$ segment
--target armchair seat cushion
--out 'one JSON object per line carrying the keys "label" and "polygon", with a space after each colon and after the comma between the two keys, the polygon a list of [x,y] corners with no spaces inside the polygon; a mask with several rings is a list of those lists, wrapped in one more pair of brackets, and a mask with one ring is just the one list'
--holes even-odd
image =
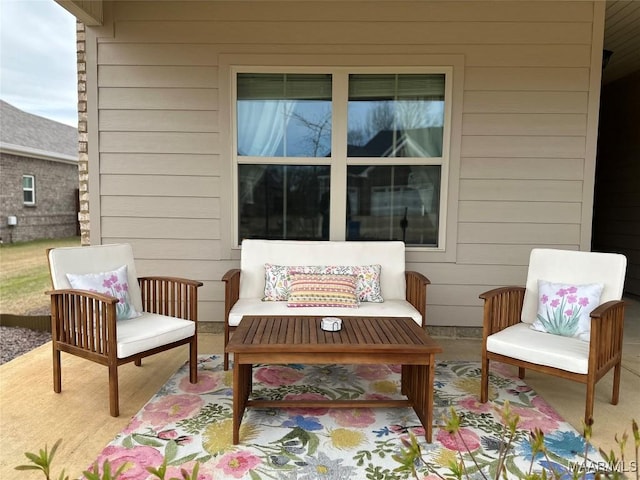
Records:
{"label": "armchair seat cushion", "polygon": [[255,298],[239,298],[229,312],[228,322],[229,326],[234,327],[238,326],[243,316],[250,315],[284,316],[288,315],[305,316],[371,316],[394,317],[411,317],[418,325],[422,325],[422,318],[420,312],[407,301],[398,299],[385,299],[384,303],[362,302],[357,309],[343,308],[338,312],[334,307],[301,307],[289,308],[286,301],[279,301],[265,302],[256,296]]}
{"label": "armchair seat cushion", "polygon": [[521,322],[489,336],[486,342],[487,351],[494,353],[540,365],[558,368],[563,370],[581,374],[587,374],[588,370],[589,343],[585,342],[573,337],[560,336],[532,330],[529,324]]}
{"label": "armchair seat cushion", "polygon": [[125,358],[135,354],[191,337],[195,334],[196,322],[189,320],[144,312],[140,317],[119,321],[117,325],[117,358]]}

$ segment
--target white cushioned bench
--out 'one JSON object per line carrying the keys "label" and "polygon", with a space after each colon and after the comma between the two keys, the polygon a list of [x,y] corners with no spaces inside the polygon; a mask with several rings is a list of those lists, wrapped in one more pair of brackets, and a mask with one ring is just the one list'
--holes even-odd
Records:
{"label": "white cushioned bench", "polygon": [[[426,287],[430,282],[425,276],[417,272],[405,271],[405,244],[399,241],[375,242],[302,241],[282,240],[255,240],[249,239],[242,242],[240,268],[228,271],[222,279],[225,283],[225,347],[232,332],[245,315],[300,316],[357,316],[410,317],[421,326],[425,326],[426,300]],[[289,307],[286,301],[264,301],[265,291],[265,264],[289,266],[353,266],[380,265],[380,285],[383,302],[360,302],[358,308],[318,307]],[[228,367],[228,355],[225,353],[225,371]]]}

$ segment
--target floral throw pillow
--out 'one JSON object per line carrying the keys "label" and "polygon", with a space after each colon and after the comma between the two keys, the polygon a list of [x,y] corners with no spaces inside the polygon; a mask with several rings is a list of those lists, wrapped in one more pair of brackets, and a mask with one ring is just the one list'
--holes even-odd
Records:
{"label": "floral throw pillow", "polygon": [[291,284],[287,307],[335,307],[358,308],[358,301],[356,291],[356,279],[354,275],[329,274],[312,274],[299,273],[291,275],[290,284]]}
{"label": "floral throw pillow", "polygon": [[271,264],[267,263],[265,266],[265,287],[263,301],[287,301],[289,294],[289,289],[288,266]]}
{"label": "floral throw pillow", "polygon": [[317,265],[313,266],[288,266],[269,264],[265,264],[265,289],[263,301],[287,301],[290,292],[291,276],[298,273],[317,274],[352,275],[356,276],[356,291],[359,302],[371,302],[380,303],[384,301],[382,296],[380,283],[381,265],[377,264],[373,265],[349,266],[340,265],[330,266]]}
{"label": "floral throw pillow", "polygon": [[576,337],[584,341],[590,341],[590,313],[599,305],[603,284],[593,284],[577,285],[558,283],[552,283],[542,280],[538,280],[538,305],[537,316],[531,327],[535,330],[563,336]]}
{"label": "floral throw pillow", "polygon": [[114,271],[97,273],[83,274],[66,274],[72,288],[110,295],[119,299],[119,301],[116,305],[116,310],[117,320],[123,320],[138,317],[142,314],[136,310],[132,304],[129,291],[127,266],[123,265]]}

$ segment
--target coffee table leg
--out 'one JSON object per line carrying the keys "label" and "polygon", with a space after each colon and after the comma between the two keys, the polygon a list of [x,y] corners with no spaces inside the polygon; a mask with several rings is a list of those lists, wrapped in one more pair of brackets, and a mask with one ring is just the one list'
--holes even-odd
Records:
{"label": "coffee table leg", "polygon": [[425,435],[427,443],[432,443],[432,437],[433,412],[434,390],[435,368],[435,357],[432,353],[429,357],[429,363],[426,367],[427,371],[426,374],[427,376],[425,390],[426,388],[426,395],[424,408],[427,424],[425,427],[426,435]]}
{"label": "coffee table leg", "polygon": [[434,393],[433,392],[433,386],[435,375],[434,355],[430,355],[428,365],[404,365],[402,378],[403,384],[402,388],[410,401],[424,428],[425,432],[425,439],[427,443],[432,443],[432,429],[433,417],[432,419]]}
{"label": "coffee table leg", "polygon": [[233,441],[234,446],[239,443],[239,432],[241,423],[248,399],[251,390],[252,376],[252,364],[242,364],[234,358],[233,377],[233,417],[232,421]]}

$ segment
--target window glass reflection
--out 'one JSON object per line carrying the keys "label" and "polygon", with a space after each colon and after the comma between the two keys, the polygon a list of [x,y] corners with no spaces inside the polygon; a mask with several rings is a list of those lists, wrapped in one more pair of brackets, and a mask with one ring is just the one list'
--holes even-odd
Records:
{"label": "window glass reflection", "polygon": [[237,80],[237,106],[238,156],[276,157],[324,157],[331,154],[331,74],[259,74],[239,73]]}
{"label": "window glass reflection", "polygon": [[347,184],[349,201],[348,206],[349,210],[347,232],[347,240],[401,240],[410,245],[437,245],[438,235],[440,187],[440,166],[358,166],[348,166],[348,177]]}
{"label": "window glass reflection", "polygon": [[238,166],[239,188],[239,239],[248,238],[307,240],[329,240],[330,166],[242,164]]}
{"label": "window glass reflection", "polygon": [[441,74],[351,74],[349,79],[348,126],[348,157],[417,157],[422,158],[441,157],[444,119],[444,98],[445,76]]}

